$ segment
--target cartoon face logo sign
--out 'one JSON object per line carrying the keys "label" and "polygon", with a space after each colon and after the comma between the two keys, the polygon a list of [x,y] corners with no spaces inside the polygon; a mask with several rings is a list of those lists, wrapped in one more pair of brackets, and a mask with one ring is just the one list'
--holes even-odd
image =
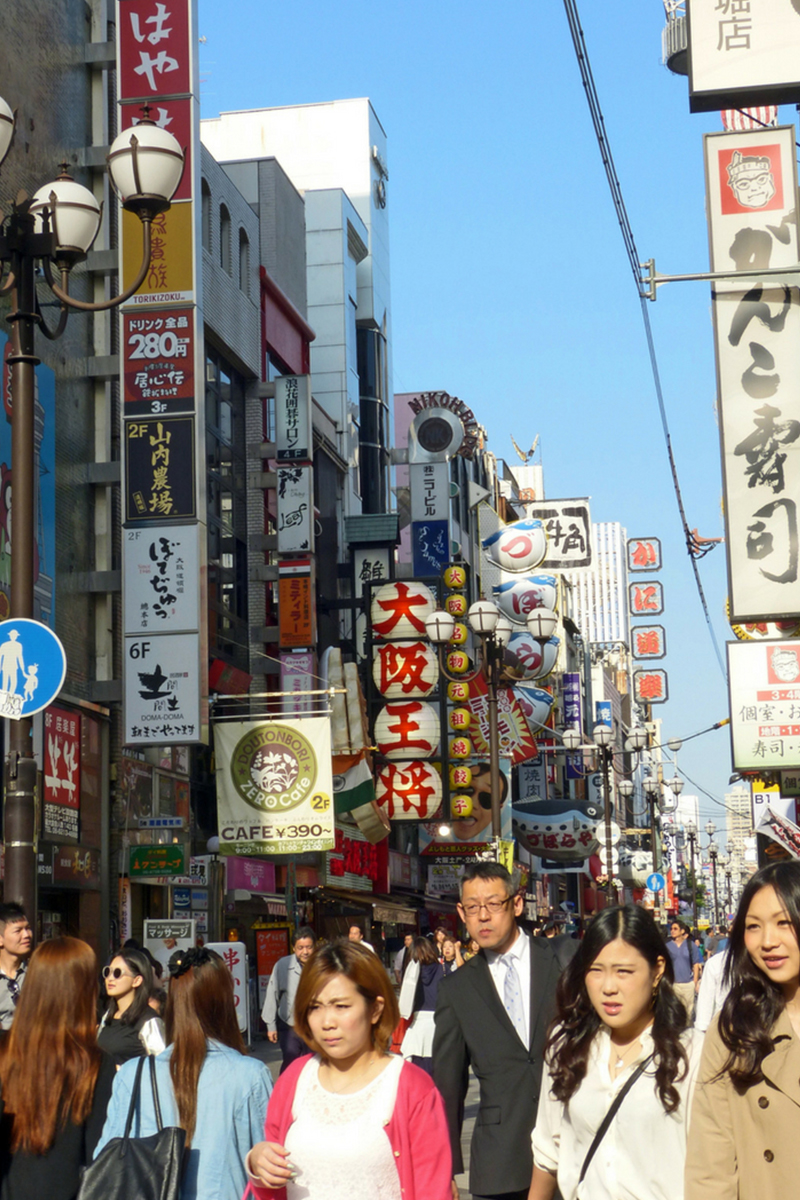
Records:
{"label": "cartoon face logo sign", "polygon": [[739,151],[735,151],[731,161],[727,168],[729,184],[740,205],[751,209],[764,208],[774,195],[776,190],[769,159],[753,156],[743,156]]}
{"label": "cartoon face logo sign", "polygon": [[719,170],[722,213],[728,215],[757,210],[766,211],[779,210],[784,207],[780,146],[776,144],[749,145],[732,151],[728,148],[719,151]]}
{"label": "cartoon face logo sign", "polygon": [[545,558],[547,550],[547,537],[544,524],[541,520],[532,518],[514,522],[504,527],[484,540],[482,544],[485,551],[490,560],[503,569],[512,572],[523,572],[535,569]]}
{"label": "cartoon face logo sign", "polygon": [[800,655],[797,648],[784,645],[770,647],[767,652],[768,674],[769,683],[794,683],[800,679]]}

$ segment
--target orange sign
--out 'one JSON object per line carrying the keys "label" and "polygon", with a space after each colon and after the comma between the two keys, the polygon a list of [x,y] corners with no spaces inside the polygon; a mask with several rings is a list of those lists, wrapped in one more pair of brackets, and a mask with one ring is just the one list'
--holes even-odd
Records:
{"label": "orange sign", "polygon": [[313,582],[310,567],[310,561],[306,560],[303,566],[288,563],[279,565],[279,643],[281,648],[305,648],[314,646],[316,642],[316,618],[313,590]]}

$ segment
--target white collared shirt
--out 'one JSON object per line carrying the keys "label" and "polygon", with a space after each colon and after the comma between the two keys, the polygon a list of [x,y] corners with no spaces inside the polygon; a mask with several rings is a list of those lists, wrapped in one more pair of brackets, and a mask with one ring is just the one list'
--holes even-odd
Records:
{"label": "white collared shirt", "polygon": [[650,1064],[623,1101],[596,1153],[579,1190],[580,1171],[593,1138],[612,1102],[637,1065],[654,1050],[650,1029],[641,1036],[641,1049],[636,1059],[612,1080],[609,1065],[611,1049],[609,1032],[602,1027],[595,1037],[589,1056],[586,1076],[566,1105],[553,1097],[550,1070],[545,1064],[536,1124],[531,1137],[535,1165],[558,1175],[558,1186],[564,1200],[642,1200],[682,1200],[684,1193],[684,1168],[687,1132],[693,1092],[704,1041],[690,1030],[681,1036],[690,1061],[687,1074],[675,1084],[682,1100],[676,1113],[666,1114],[655,1087],[654,1064]]}
{"label": "white collared shirt", "polygon": [[[531,973],[530,945],[528,936],[518,926],[518,935],[514,943],[506,953],[514,958],[520,984],[526,1035],[526,1049],[530,1042],[530,1007]],[[501,1003],[505,1009],[504,989],[505,991],[506,969],[503,961],[504,955],[488,949],[485,952],[491,976]]]}

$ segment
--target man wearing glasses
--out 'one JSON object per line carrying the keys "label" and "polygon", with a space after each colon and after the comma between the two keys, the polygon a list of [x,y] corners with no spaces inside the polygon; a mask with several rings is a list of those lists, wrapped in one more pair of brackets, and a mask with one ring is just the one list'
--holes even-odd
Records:
{"label": "man wearing glasses", "polygon": [[[553,1013],[557,977],[578,948],[571,939],[530,939],[516,923],[524,904],[513,878],[503,866],[494,862],[468,863],[462,875],[459,914],[481,950],[440,984],[435,1018],[434,1079],[443,1097],[447,1113],[455,1174],[462,1172],[461,1129],[470,1065],[480,1084],[480,1102],[471,1145],[469,1186],[474,1200],[527,1200],[532,1170],[531,1133],[535,1123],[542,1072],[546,1030]],[[452,1196],[459,1197],[455,1181]]]}
{"label": "man wearing glasses", "polygon": [[32,933],[26,914],[19,904],[9,902],[0,905],[0,1029],[7,1030],[11,1027],[25,972],[32,943]]}

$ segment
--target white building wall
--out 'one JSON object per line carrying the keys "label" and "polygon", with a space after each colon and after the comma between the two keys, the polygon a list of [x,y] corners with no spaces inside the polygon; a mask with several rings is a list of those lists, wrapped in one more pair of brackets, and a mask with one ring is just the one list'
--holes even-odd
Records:
{"label": "white building wall", "polygon": [[574,620],[582,634],[589,642],[605,644],[622,643],[629,646],[629,628],[627,590],[628,581],[626,555],[627,530],[618,522],[599,522],[592,525],[594,565],[588,570],[566,574],[572,586]]}
{"label": "white building wall", "polygon": [[[752,819],[750,789],[745,787],[732,790],[725,795],[726,813],[726,838],[734,843],[734,855],[744,860],[747,847],[746,840],[750,838],[752,833]],[[722,842],[718,836],[715,840]]]}

